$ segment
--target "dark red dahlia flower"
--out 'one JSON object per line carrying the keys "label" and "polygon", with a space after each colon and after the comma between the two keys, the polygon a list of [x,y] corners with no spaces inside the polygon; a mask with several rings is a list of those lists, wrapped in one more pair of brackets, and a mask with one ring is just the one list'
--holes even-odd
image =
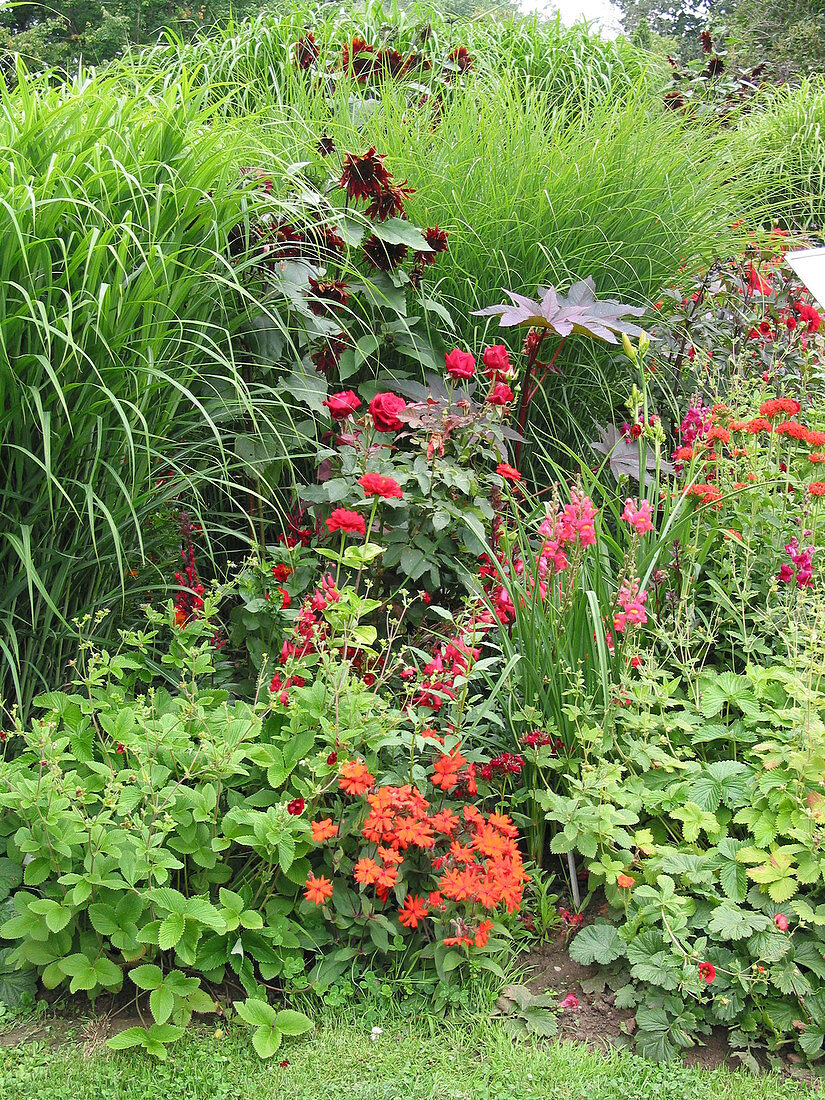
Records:
{"label": "dark red dahlia flower", "polygon": [[404,74],[406,66],[405,61],[401,54],[394,48],[379,50],[376,55],[374,70],[383,76],[394,78]]}
{"label": "dark red dahlia flower", "polygon": [[304,230],[304,236],[307,243],[311,248],[327,256],[331,254],[336,257],[341,255],[344,250],[344,243],[337,226],[312,224]]}
{"label": "dark red dahlia flower", "polygon": [[341,355],[348,345],[345,333],[341,333],[336,336],[323,341],[311,352],[310,357],[315,366],[317,372],[321,374],[328,374],[336,368],[340,359]]}
{"label": "dark red dahlia flower", "polygon": [[326,134],[323,134],[316,146],[318,153],[324,157],[330,155],[336,151],[336,147],[334,139],[330,136]]}
{"label": "dark red dahlia flower", "polygon": [[403,244],[391,244],[375,236],[370,236],[361,248],[367,261],[373,268],[383,271],[393,270],[401,264],[407,255],[407,246]]}
{"label": "dark red dahlia flower", "polygon": [[404,184],[392,186],[382,193],[374,196],[366,212],[368,217],[382,221],[394,216],[404,216],[404,203],[407,197],[414,193],[414,189],[403,186],[408,181],[404,180]]}
{"label": "dark red dahlia flower", "polygon": [[376,65],[375,48],[359,36],[355,36],[350,43],[344,45],[342,51],[342,67],[344,71],[355,77],[359,82],[365,82],[375,69]]}
{"label": "dark red dahlia flower", "polygon": [[437,226],[426,228],[423,232],[424,238],[432,251],[426,252],[424,251],[415,253],[415,259],[416,263],[427,266],[435,262],[438,254],[448,250],[448,234]]}
{"label": "dark red dahlia flower", "polygon": [[303,70],[307,70],[314,66],[319,57],[319,49],[314,35],[310,32],[306,32],[299,39],[295,46],[295,61],[298,67]]}
{"label": "dark red dahlia flower", "polygon": [[350,296],[345,282],[332,280],[320,281],[310,276],[309,280],[311,295],[314,300],[310,301],[310,309],[317,315],[322,315],[346,306]]}
{"label": "dark red dahlia flower", "polygon": [[371,146],[366,153],[360,156],[349,152],[345,153],[343,169],[340,186],[346,190],[348,198],[355,200],[362,198],[371,198],[381,195],[391,184],[392,176],[384,166],[385,155],[376,153],[376,146]]}
{"label": "dark red dahlia flower", "polygon": [[271,255],[279,259],[294,258],[301,254],[301,245],[304,239],[303,234],[288,222],[279,222],[271,231],[269,235],[265,240],[265,249]]}
{"label": "dark red dahlia flower", "polygon": [[461,46],[454,49],[449,56],[449,60],[458,68],[460,72],[465,72],[473,68],[473,59],[469,54],[466,46]]}

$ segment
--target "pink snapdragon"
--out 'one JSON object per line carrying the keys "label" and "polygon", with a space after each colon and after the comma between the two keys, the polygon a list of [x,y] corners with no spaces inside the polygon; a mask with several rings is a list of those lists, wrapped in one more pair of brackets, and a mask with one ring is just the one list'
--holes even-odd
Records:
{"label": "pink snapdragon", "polygon": [[647,621],[647,614],[644,606],[647,599],[647,592],[640,589],[640,579],[636,579],[621,586],[618,595],[618,603],[621,609],[615,613],[613,626],[616,633],[624,633],[628,627],[644,625]]}
{"label": "pink snapdragon", "polygon": [[646,500],[642,500],[637,509],[635,500],[631,498],[626,498],[624,510],[621,515],[621,519],[631,525],[640,536],[655,530],[652,520],[652,505]]}
{"label": "pink snapdragon", "polygon": [[544,539],[540,552],[538,566],[539,577],[544,579],[552,568],[553,573],[559,573],[568,567],[567,549],[577,543],[582,547],[596,544],[596,536],[594,523],[597,513],[592,501],[589,497],[581,495],[573,488],[570,501],[559,514],[557,506],[555,511],[549,511],[540,525],[538,534]]}
{"label": "pink snapdragon", "polygon": [[597,513],[592,501],[589,497],[579,495],[576,489],[572,489],[570,502],[564,507],[557,529],[557,534],[564,543],[574,544],[577,540],[582,547],[596,544],[594,521]]}
{"label": "pink snapdragon", "polygon": [[[797,537],[793,537],[785,547],[785,551],[791,558],[793,565],[787,562],[782,564],[779,571],[778,580],[784,583],[790,583],[795,579],[798,587],[809,587],[812,583],[812,562],[814,547],[800,548]],[[806,531],[806,535],[811,533]]]}
{"label": "pink snapdragon", "polygon": [[711,408],[704,406],[700,397],[697,403],[692,403],[686,412],[682,421],[677,430],[683,445],[689,445],[706,436],[711,426]]}

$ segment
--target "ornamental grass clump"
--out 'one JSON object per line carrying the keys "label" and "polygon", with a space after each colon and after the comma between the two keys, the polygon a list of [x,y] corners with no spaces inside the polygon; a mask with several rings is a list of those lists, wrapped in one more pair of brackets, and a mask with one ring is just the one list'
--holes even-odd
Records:
{"label": "ornamental grass clump", "polygon": [[[2,147],[0,227],[5,241],[0,326],[0,442],[4,474],[0,497],[0,701],[28,713],[33,695],[62,682],[78,636],[73,619],[102,608],[118,612],[166,581],[152,559],[165,559],[166,527],[159,517],[187,505],[197,513],[208,495],[241,524],[235,492],[244,464],[232,449],[236,425],[246,418],[253,439],[284,405],[272,393],[252,392],[229,339],[239,315],[237,282],[226,258],[228,239],[241,214],[243,198],[220,136],[207,126],[210,115],[206,94],[173,82],[149,84],[138,100],[111,75],[82,78],[61,87],[22,74],[14,90],[0,81],[0,143]],[[98,620],[103,637],[115,629],[116,613]]]}

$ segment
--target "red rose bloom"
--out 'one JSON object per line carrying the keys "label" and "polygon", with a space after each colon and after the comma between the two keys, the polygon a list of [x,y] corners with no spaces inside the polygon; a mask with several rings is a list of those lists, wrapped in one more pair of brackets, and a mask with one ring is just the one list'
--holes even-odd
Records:
{"label": "red rose bloom", "polygon": [[509,386],[502,382],[497,382],[487,397],[487,402],[494,405],[503,406],[512,402],[514,395]]}
{"label": "red rose bloom", "polygon": [[365,519],[359,513],[342,508],[336,508],[326,521],[327,528],[332,533],[339,530],[346,533],[365,535],[366,531]]}
{"label": "red rose bloom", "polygon": [[303,813],[305,806],[305,800],[301,797],[297,797],[289,802],[287,805],[287,810],[290,815],[295,816],[299,816]]}
{"label": "red rose bloom", "polygon": [[361,406],[361,401],[352,390],[348,390],[332,395],[322,403],[327,407],[333,420],[340,421],[353,414]]}
{"label": "red rose bloom", "polygon": [[499,463],[496,469],[497,474],[507,480],[515,482],[521,481],[521,474],[516,468],[506,463]]}
{"label": "red rose bloom", "polygon": [[375,395],[369,404],[369,411],[373,419],[376,430],[383,433],[398,431],[403,425],[397,415],[406,409],[406,402],[398,395],[388,392],[382,392]]}
{"label": "red rose bloom", "polygon": [[508,351],[504,345],[499,344],[485,348],[483,355],[483,360],[485,368],[484,375],[494,382],[503,382],[510,378],[513,373]]}
{"label": "red rose bloom", "polygon": [[358,483],[363,489],[366,496],[378,496],[384,499],[401,498],[403,494],[400,485],[394,478],[371,472],[367,472],[359,479]]}
{"label": "red rose bloom", "polygon": [[470,353],[462,351],[456,348],[448,354],[445,354],[446,373],[453,379],[469,379],[475,374],[476,364],[475,357]]}

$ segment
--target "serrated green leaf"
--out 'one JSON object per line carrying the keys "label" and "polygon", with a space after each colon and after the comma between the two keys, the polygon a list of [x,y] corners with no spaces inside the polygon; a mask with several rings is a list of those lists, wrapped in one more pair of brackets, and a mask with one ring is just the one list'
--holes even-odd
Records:
{"label": "serrated green leaf", "polygon": [[15,889],[21,884],[23,877],[23,869],[19,864],[5,856],[0,858],[0,902],[4,901],[10,894]]}
{"label": "serrated green leaf", "polygon": [[163,981],[163,973],[159,966],[152,964],[143,964],[132,969],[128,972],[128,976],[137,987],[144,990],[153,990],[159,987]]}
{"label": "serrated green leaf", "polygon": [[244,1001],[237,1001],[233,1002],[235,1010],[240,1018],[249,1025],[259,1027],[270,1027],[274,1024],[277,1014],[275,1009],[265,1001],[255,998],[248,998]]}
{"label": "serrated green leaf", "polygon": [[158,945],[161,950],[168,950],[175,946],[180,940],[183,935],[185,928],[185,918],[181,913],[173,912],[161,922],[158,932]]}
{"label": "serrated green leaf", "polygon": [[723,903],[714,910],[708,925],[708,931],[726,940],[741,940],[749,937],[758,931],[763,931],[769,929],[772,922],[765,915],[727,903]]}
{"label": "serrated green leaf", "polygon": [[175,995],[168,989],[164,985],[151,991],[149,1002],[153,1018],[159,1024],[165,1024],[171,1016],[175,1006]]}
{"label": "serrated green leaf", "polygon": [[291,1036],[299,1035],[309,1031],[314,1027],[312,1020],[302,1013],[289,1009],[285,1009],[278,1012],[273,1023],[284,1035]]}
{"label": "serrated green leaf", "polygon": [[606,965],[614,961],[625,953],[625,947],[615,926],[607,924],[593,924],[582,929],[571,943],[569,952],[572,959],[585,965],[595,963]]}
{"label": "serrated green leaf", "polygon": [[253,1033],[252,1042],[254,1049],[261,1059],[268,1059],[274,1055],[281,1045],[282,1035],[280,1031],[271,1027],[261,1026]]}
{"label": "serrated green leaf", "polygon": [[135,1026],[127,1029],[109,1038],[106,1042],[106,1046],[112,1050],[118,1051],[140,1046],[145,1048],[149,1040],[148,1031],[144,1028]]}

